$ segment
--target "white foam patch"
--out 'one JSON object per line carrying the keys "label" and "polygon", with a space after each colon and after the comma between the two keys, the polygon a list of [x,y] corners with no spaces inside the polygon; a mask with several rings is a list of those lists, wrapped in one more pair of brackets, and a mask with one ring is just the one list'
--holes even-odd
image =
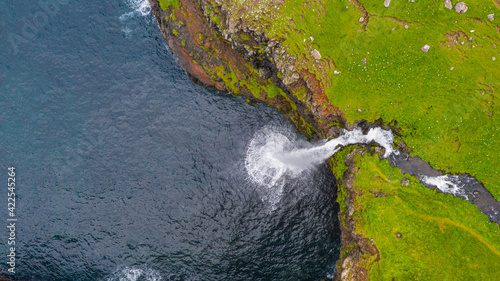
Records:
{"label": "white foam patch", "polygon": [[129,11],[121,15],[118,19],[125,25],[121,29],[124,33],[126,38],[132,38],[133,30],[137,30],[137,21],[134,20],[135,18],[147,16],[151,13],[151,8],[149,2],[146,0],[126,0],[126,5],[133,11]]}
{"label": "white foam patch", "polygon": [[124,32],[126,38],[131,38],[132,34],[132,30],[130,28],[126,27],[121,29],[122,31],[123,32]]}
{"label": "white foam patch", "polygon": [[433,177],[423,176],[418,179],[423,183],[432,186],[436,186],[437,189],[444,193],[452,194],[455,196],[461,196],[468,200],[468,199],[465,195],[465,191],[463,188],[463,184],[459,184],[459,180],[458,176],[443,175],[441,176]]}
{"label": "white foam patch", "polygon": [[120,21],[124,21],[128,19],[133,18],[135,15],[135,11],[133,11],[123,14],[119,17]]}
{"label": "white foam patch", "polygon": [[149,2],[146,0],[127,0],[127,4],[133,9],[136,14],[141,14],[139,15],[145,16],[149,15],[151,12],[151,8]]}
{"label": "white foam patch", "polygon": [[282,185],[285,177],[297,178],[309,170],[325,161],[343,147],[349,145],[362,143],[367,144],[373,141],[378,143],[385,148],[385,152],[384,157],[388,157],[391,153],[399,153],[393,149],[392,145],[394,137],[390,130],[384,130],[380,128],[373,128],[365,135],[360,128],[350,131],[344,130],[342,135],[337,138],[324,142],[319,145],[306,147],[303,143],[299,144],[288,135],[284,134],[275,127],[267,126],[255,134],[249,145],[245,160],[245,164],[249,177],[254,183],[265,186],[269,188]]}
{"label": "white foam patch", "polygon": [[119,268],[111,277],[106,280],[109,281],[138,281],[142,280],[147,281],[161,281],[162,278],[159,272],[155,270],[147,268],[132,267],[128,267]]}

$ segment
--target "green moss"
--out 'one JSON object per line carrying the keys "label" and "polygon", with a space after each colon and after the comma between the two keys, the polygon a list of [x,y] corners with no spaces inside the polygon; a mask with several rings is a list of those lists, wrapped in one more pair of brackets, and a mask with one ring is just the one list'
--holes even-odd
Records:
{"label": "green moss", "polygon": [[159,0],[160,5],[161,9],[166,10],[171,7],[178,8],[180,8],[180,0]]}
{"label": "green moss", "polygon": [[211,19],[214,23],[215,22],[219,27],[221,23],[219,16],[216,14],[212,16]]}
{"label": "green moss", "polygon": [[181,44],[182,46],[186,46],[186,45],[185,41],[181,40]]}
{"label": "green moss", "polygon": [[[403,176],[397,168],[391,168],[386,161],[379,161],[377,156],[367,155],[363,157],[357,156],[355,160],[360,168],[354,182],[358,192],[356,203],[362,210],[357,212],[356,225],[357,232],[374,239],[374,243],[380,252],[380,261],[376,262],[370,270],[370,279],[375,280],[444,280],[494,280],[500,273],[500,229],[497,224],[493,223],[473,205],[466,201],[447,194],[439,194],[426,188],[411,176],[409,186],[401,187]],[[374,193],[383,192],[383,196],[375,197]],[[403,235],[401,240],[396,237],[397,232]],[[460,267],[460,275],[455,271]]]}
{"label": "green moss", "polygon": [[330,159],[330,164],[332,168],[332,170],[336,179],[341,180],[345,172],[346,172],[348,168],[344,163],[346,159],[348,154],[352,152],[353,148],[358,146],[349,146],[343,148],[334,154]]}
{"label": "green moss", "polygon": [[248,88],[249,92],[251,92],[254,97],[259,98],[264,90],[260,84],[254,79],[251,78],[244,81],[243,80],[243,85]]}
{"label": "green moss", "polygon": [[173,29],[173,34],[176,36],[178,36],[179,32],[175,29]]}
{"label": "green moss", "polygon": [[202,33],[198,33],[197,35],[200,43],[204,43],[203,42],[204,37]]}
{"label": "green moss", "polygon": [[218,78],[223,80],[224,84],[229,88],[232,93],[233,94],[237,95],[241,89],[236,85],[239,81],[232,69],[229,70],[231,71],[226,71],[226,70],[223,65],[219,66],[211,69],[204,68],[213,72],[212,78],[215,82],[219,79]]}
{"label": "green moss", "polygon": [[175,22],[176,20],[175,12],[177,11],[181,13],[186,17],[187,17],[187,13],[182,9],[182,6],[180,0],[159,0],[160,5],[161,9],[166,10],[170,10],[172,14],[171,15],[172,20]]}
{"label": "green moss", "polygon": [[[329,161],[330,161],[330,167],[331,167],[338,184],[337,202],[339,203],[340,208],[340,212],[346,211],[346,206],[345,202],[346,202],[347,191],[346,187],[342,181],[344,175],[348,168],[345,164],[345,160],[350,152],[351,153],[354,147],[352,146],[343,148],[332,156]],[[344,225],[346,220],[341,220]]]}
{"label": "green moss", "polygon": [[242,40],[246,41],[250,40],[250,37],[248,35],[244,34],[242,34],[241,37]]}
{"label": "green moss", "polygon": [[[212,22],[216,23],[216,25],[220,26],[221,24],[220,18],[218,14],[216,5],[212,2],[212,7],[208,6],[205,6],[205,7],[208,12],[210,16],[210,18]],[[213,8],[215,9],[212,9]]]}
{"label": "green moss", "polygon": [[299,100],[303,102],[307,102],[306,101],[307,88],[306,87],[302,87],[297,89],[296,90],[295,88],[294,93]]}

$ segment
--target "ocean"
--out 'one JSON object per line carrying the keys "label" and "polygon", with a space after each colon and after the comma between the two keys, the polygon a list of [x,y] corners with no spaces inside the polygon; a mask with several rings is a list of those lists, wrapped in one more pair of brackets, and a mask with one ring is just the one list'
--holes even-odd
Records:
{"label": "ocean", "polygon": [[263,104],[248,105],[246,100],[195,85],[190,81],[168,49],[146,1],[74,1],[62,0],[27,2],[7,0],[0,5],[0,183],[0,216],[6,226],[9,215],[7,207],[7,187],[8,167],[15,167],[16,175],[16,259],[15,274],[8,273],[9,233],[6,229],[0,237],[0,274],[18,280],[319,280],[333,276],[335,262],[339,255],[340,237],[335,177],[323,164],[302,177],[290,180],[279,188],[261,187],[250,180],[245,169],[245,157],[250,141],[262,128],[272,126],[301,139],[278,111]]}

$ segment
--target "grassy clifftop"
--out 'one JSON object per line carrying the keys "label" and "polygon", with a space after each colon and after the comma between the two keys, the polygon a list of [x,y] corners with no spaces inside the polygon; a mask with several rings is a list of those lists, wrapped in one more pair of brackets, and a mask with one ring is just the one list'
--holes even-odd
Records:
{"label": "grassy clifftop", "polygon": [[409,177],[410,185],[402,187],[401,182],[404,177],[398,169],[392,168],[385,161],[379,161],[378,157],[365,154],[353,158],[359,168],[354,174],[353,188],[358,195],[354,199],[352,215],[354,219],[356,232],[372,240],[379,252],[378,261],[368,255],[360,261],[369,269],[370,279],[377,280],[446,280],[494,280],[500,273],[500,230],[497,224],[493,224],[472,205],[465,201],[450,195],[437,194],[421,185],[415,177]]}
{"label": "grassy clifftop", "polygon": [[[401,128],[402,139],[413,149],[414,153],[430,163],[435,168],[450,172],[470,173],[486,185],[496,199],[500,201],[500,170],[499,152],[500,143],[498,111],[500,93],[500,9],[497,1],[467,1],[468,9],[464,14],[446,8],[442,0],[422,1],[394,1],[386,8],[382,1],[368,0],[355,1],[311,0],[274,1],[270,0],[242,1],[219,0],[214,2],[222,5],[234,21],[242,20],[251,28],[281,42],[288,53],[292,55],[297,74],[302,69],[307,69],[319,78],[326,94],[332,104],[341,109],[348,122],[359,120],[371,121],[381,118],[388,121],[396,120]],[[322,57],[316,61],[311,53],[316,49]],[[426,54],[421,49],[425,44],[431,47]],[[492,22],[488,18],[488,14],[497,14]]]}
{"label": "grassy clifftop", "polygon": [[[387,8],[381,0],[160,0],[161,9],[171,12],[166,20],[177,48],[192,58],[191,67],[214,86],[238,94],[249,91],[256,99],[283,97],[275,106],[289,112],[297,111],[295,123],[322,135],[329,135],[331,127],[348,127],[361,120],[373,121],[381,118],[398,130],[397,144],[405,141],[413,156],[418,156],[436,168],[448,173],[468,173],[480,180],[496,199],[500,201],[500,122],[498,117],[500,90],[500,2],[493,0],[467,0],[468,11],[462,14],[447,8],[442,0],[417,1],[393,0]],[[349,169],[342,164],[349,151],[345,149],[334,156],[334,173],[342,181],[339,198],[345,235],[338,276],[348,280],[402,280],[496,280],[500,273],[500,251],[499,226],[491,222],[469,202],[427,189],[412,176],[408,186],[401,187],[402,174],[374,156],[355,156]],[[192,15],[198,12],[211,28],[195,28]],[[234,52],[224,57],[223,45]],[[215,59],[226,62],[223,67],[212,63]],[[190,36],[181,34],[188,25]],[[203,55],[197,55],[196,48],[203,49]],[[195,47],[189,45],[186,38],[194,41]],[[421,49],[426,45],[430,46],[426,53]],[[239,61],[233,60],[233,55],[241,57]],[[493,20],[487,17],[494,13]]]}

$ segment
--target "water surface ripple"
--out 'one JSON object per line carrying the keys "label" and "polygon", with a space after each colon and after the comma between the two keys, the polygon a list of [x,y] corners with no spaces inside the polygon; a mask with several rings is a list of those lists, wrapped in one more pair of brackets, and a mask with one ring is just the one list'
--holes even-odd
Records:
{"label": "water surface ripple", "polygon": [[[32,21],[37,12],[47,13],[40,3],[50,2],[52,9],[47,22],[27,34],[33,37],[19,43],[16,55],[10,41],[0,40],[0,75],[0,180],[5,183],[7,167],[14,164],[17,173],[18,259],[16,278],[23,280],[319,280],[332,273],[339,246],[339,233],[335,205],[335,181],[325,166],[316,169],[308,179],[295,180],[285,185],[278,202],[272,207],[269,199],[275,190],[263,189],[248,180],[244,165],[245,150],[254,133],[268,124],[291,130],[282,116],[275,110],[263,105],[248,106],[245,100],[203,89],[190,82],[168,50],[149,10],[139,1],[41,1],[28,5],[19,1],[8,0],[0,6],[2,39],[13,33],[22,36],[25,20]],[[0,254],[7,254],[6,230],[1,237]],[[0,274],[6,275],[7,265],[1,263]],[[1,207],[0,216],[6,218],[6,208]],[[6,202],[6,192],[1,192],[1,201]]]}

